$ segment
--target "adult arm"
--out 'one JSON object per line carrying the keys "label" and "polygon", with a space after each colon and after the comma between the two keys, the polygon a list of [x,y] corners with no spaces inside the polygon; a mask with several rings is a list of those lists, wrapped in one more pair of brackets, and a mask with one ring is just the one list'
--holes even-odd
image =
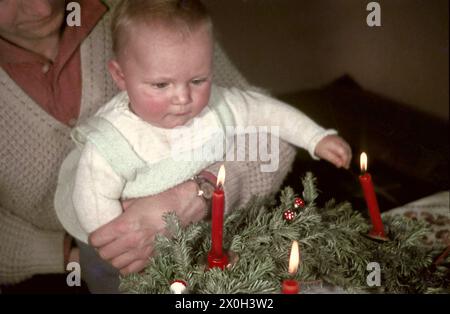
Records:
{"label": "adult arm", "polygon": [[163,214],[174,211],[178,216],[184,225],[201,220],[206,216],[206,205],[203,199],[197,196],[198,187],[196,183],[192,181],[188,181],[173,188],[153,196],[134,199],[123,202],[124,213],[109,223],[101,227],[89,236],[89,243],[98,249],[99,255],[104,259],[108,261],[124,275],[142,270],[146,265],[153,250],[154,239],[156,235],[165,231],[165,224],[163,220]]}

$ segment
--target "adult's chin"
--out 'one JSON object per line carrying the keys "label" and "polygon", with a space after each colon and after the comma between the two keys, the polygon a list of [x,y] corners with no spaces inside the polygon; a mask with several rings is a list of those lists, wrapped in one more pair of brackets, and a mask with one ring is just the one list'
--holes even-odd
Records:
{"label": "adult's chin", "polygon": [[52,36],[61,32],[61,29],[64,22],[64,14],[59,14],[54,16],[51,16],[41,21],[32,22],[28,22],[18,25],[18,29],[24,38],[33,39],[43,39]]}

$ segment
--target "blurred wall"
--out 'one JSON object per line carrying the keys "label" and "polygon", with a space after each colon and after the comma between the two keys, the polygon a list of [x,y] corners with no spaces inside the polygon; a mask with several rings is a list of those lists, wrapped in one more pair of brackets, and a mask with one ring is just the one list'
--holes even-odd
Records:
{"label": "blurred wall", "polygon": [[252,83],[269,89],[276,95],[323,86],[346,72],[365,88],[405,103],[444,119],[448,119],[449,108],[449,7],[448,0],[391,0],[377,1],[381,7],[381,27],[369,27],[366,23],[366,5],[371,1],[355,0],[204,0],[212,14],[220,41],[234,62]]}

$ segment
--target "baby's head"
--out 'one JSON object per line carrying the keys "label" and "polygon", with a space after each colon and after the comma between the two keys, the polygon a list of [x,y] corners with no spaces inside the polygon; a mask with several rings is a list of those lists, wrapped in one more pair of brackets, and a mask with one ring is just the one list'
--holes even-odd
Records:
{"label": "baby's head", "polygon": [[144,120],[158,127],[165,128],[172,128],[183,125],[200,113],[207,104],[210,96],[212,77],[213,41],[211,20],[205,8],[199,0],[125,0],[118,5],[113,15],[112,26],[113,47],[115,58],[108,63],[110,72],[117,86],[122,90],[126,90],[130,99],[130,108],[133,112]]}

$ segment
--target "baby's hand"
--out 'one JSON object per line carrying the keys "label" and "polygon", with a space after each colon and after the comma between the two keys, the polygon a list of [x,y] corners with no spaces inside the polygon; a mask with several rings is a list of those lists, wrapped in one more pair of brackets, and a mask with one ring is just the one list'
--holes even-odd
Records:
{"label": "baby's hand", "polygon": [[328,161],[335,165],[337,168],[343,167],[347,169],[349,168],[352,155],[351,149],[348,143],[344,139],[339,136],[335,135],[329,135],[323,138],[316,146],[315,151],[315,155],[320,158]]}

